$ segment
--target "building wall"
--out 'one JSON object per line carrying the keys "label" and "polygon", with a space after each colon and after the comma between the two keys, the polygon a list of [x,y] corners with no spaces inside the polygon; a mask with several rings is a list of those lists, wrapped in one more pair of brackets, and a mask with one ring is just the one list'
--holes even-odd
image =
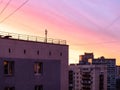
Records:
{"label": "building wall", "polygon": [[116,79],[116,90],[120,90],[120,77]]}
{"label": "building wall", "polygon": [[120,66],[116,66],[116,78],[120,78]]}
{"label": "building wall", "polygon": [[[4,83],[1,82],[0,85],[1,83],[0,87],[3,88],[4,86],[6,84],[15,84],[15,85],[17,89],[15,90],[33,90],[32,88],[35,85],[30,85],[34,83],[33,82],[37,84],[38,83],[44,83],[44,90],[50,90],[48,89],[55,90],[68,90],[68,46],[66,45],[52,44],[36,42],[24,41],[8,39],[0,39],[0,58],[2,59],[0,63],[1,65],[0,64],[1,69],[3,69],[2,66],[3,60],[9,58],[7,59],[14,60],[15,62],[15,76],[11,77],[4,77],[4,76],[1,71],[2,81],[6,83],[5,84]],[[35,60],[42,61],[44,66],[43,76],[37,77],[34,76],[33,71],[33,64]],[[18,89],[19,85],[22,87],[23,87],[27,84],[27,86],[30,86],[22,89]],[[26,82],[23,83],[24,79]],[[23,80],[20,78],[24,78]],[[29,72],[24,72],[27,71]],[[31,82],[28,82],[29,81]]]}
{"label": "building wall", "polygon": [[107,59],[103,57],[97,59],[95,59],[94,58],[92,63],[95,65],[107,65],[107,76],[108,74],[107,79],[107,90],[116,90],[116,60],[114,59]]}
{"label": "building wall", "polygon": [[[99,66],[95,65],[93,73],[96,74],[92,76],[94,76],[93,80],[94,78],[93,83],[95,81],[94,85],[93,86],[95,85],[97,87],[93,87],[94,89],[92,90],[107,90],[107,66],[105,65],[97,65]],[[100,84],[101,86],[100,79],[100,75],[103,75],[103,88],[105,89],[100,89]],[[94,65],[93,64],[93,66],[94,66]]]}
{"label": "building wall", "polygon": [[[72,90],[103,90],[99,88],[100,86],[100,80],[99,76],[102,74],[104,76],[103,81],[103,86],[104,90],[107,90],[107,67],[104,65],[70,65],[69,68],[70,71],[73,71],[73,82],[74,80],[73,85],[73,89]],[[82,87],[85,87],[83,86],[87,87],[85,86],[89,84],[84,85],[86,84],[84,83],[89,83],[90,88],[88,89],[82,89]],[[87,78],[84,76],[85,74],[89,76]],[[86,80],[87,79],[87,81],[83,81]],[[70,90],[72,89],[68,89]]]}

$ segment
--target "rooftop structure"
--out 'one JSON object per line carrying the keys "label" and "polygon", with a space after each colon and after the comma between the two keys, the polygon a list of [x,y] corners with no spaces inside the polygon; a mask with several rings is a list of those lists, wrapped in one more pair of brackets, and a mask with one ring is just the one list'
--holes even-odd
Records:
{"label": "rooftop structure", "polygon": [[93,53],[84,53],[84,55],[80,55],[79,58],[79,64],[83,65],[87,64],[85,65],[92,63],[92,60],[94,57]]}
{"label": "rooftop structure", "polygon": [[[66,45],[66,40],[56,39],[48,38],[46,37],[34,36],[22,34],[13,33],[5,32],[0,31],[0,38],[11,39],[23,40],[27,41],[31,41],[44,43],[48,43],[55,44]],[[46,39],[47,39],[47,40],[46,41]]]}

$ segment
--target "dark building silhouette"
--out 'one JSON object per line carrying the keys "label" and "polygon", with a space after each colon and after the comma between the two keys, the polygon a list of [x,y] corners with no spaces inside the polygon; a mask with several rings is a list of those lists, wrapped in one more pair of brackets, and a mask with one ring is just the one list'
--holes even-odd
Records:
{"label": "dark building silhouette", "polygon": [[66,41],[62,40],[47,39],[46,43],[45,41],[44,43],[44,38],[38,37],[29,36],[29,37],[25,35],[10,34],[9,33],[10,37],[8,37],[3,34],[0,38],[0,90],[68,90],[68,49],[68,45],[66,45]]}
{"label": "dark building silhouette", "polygon": [[84,53],[84,55],[80,55],[79,58],[79,64],[82,65],[87,65],[93,62],[92,61],[92,60],[94,57],[93,53]]}

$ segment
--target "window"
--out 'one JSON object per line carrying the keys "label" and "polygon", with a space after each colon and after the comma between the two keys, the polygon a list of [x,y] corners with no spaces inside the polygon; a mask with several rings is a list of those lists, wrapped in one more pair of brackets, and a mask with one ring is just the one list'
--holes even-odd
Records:
{"label": "window", "polygon": [[43,90],[43,85],[36,85],[35,88],[35,90]]}
{"label": "window", "polygon": [[4,61],[4,74],[7,75],[13,75],[14,71],[14,61]]}
{"label": "window", "polygon": [[100,75],[99,76],[99,90],[104,90],[104,75],[102,74]]}
{"label": "window", "polygon": [[5,87],[4,90],[15,90],[15,87]]}
{"label": "window", "polygon": [[60,56],[62,56],[62,52],[61,51]]}
{"label": "window", "polygon": [[24,48],[24,54],[26,54],[26,50]]}
{"label": "window", "polygon": [[9,53],[11,53],[11,49],[9,48],[8,52],[9,50]]}
{"label": "window", "polygon": [[34,73],[37,74],[42,74],[43,70],[43,63],[41,62],[35,62],[34,65]]}
{"label": "window", "polygon": [[49,56],[53,55],[52,54],[50,50],[49,52]]}
{"label": "window", "polygon": [[39,55],[39,49],[37,52],[37,55]]}

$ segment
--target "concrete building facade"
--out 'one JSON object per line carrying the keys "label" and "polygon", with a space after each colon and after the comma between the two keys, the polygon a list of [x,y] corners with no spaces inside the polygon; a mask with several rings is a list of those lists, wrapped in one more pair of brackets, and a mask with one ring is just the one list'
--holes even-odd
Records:
{"label": "concrete building facade", "polygon": [[116,90],[120,90],[120,66],[116,66]]}
{"label": "concrete building facade", "polygon": [[[27,38],[26,40],[20,39],[21,36],[17,39],[11,36],[7,36],[1,35],[0,40],[0,90],[68,90],[68,45],[64,44],[61,44],[61,41],[57,41],[60,43],[53,43],[45,42],[34,41]],[[35,39],[38,40],[39,38]]]}
{"label": "concrete building facade", "polygon": [[93,59],[92,62],[93,65],[107,65],[107,90],[116,90],[116,59],[107,59],[103,57],[101,57],[97,59]]}
{"label": "concrete building facade", "polygon": [[116,78],[120,78],[120,66],[116,66]]}
{"label": "concrete building facade", "polygon": [[107,69],[106,65],[82,65],[76,64],[78,65],[70,65],[69,68],[69,90],[107,90]]}

